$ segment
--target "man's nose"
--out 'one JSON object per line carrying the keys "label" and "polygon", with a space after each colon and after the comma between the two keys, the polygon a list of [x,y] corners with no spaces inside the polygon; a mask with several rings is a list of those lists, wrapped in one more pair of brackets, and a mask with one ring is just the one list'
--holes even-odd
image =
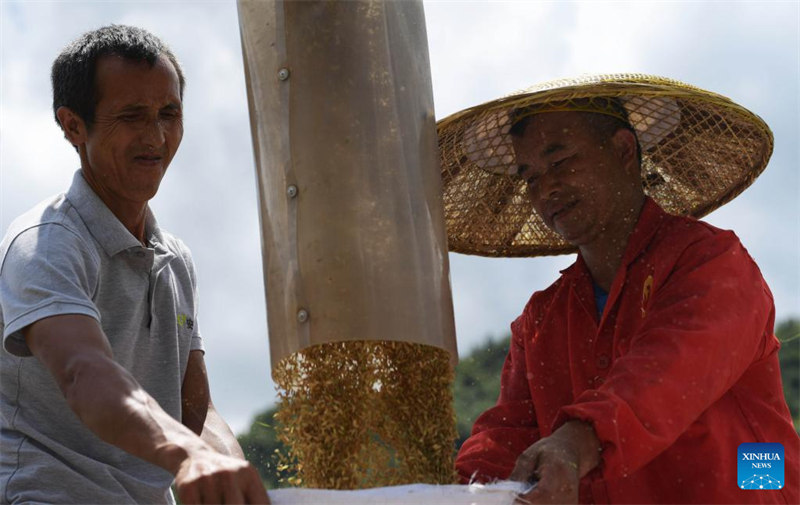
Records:
{"label": "man's nose", "polygon": [[550,170],[546,170],[537,180],[537,190],[540,198],[547,199],[554,197],[559,193],[561,185],[557,175]]}
{"label": "man's nose", "polygon": [[165,140],[165,124],[158,118],[148,121],[145,125],[142,134],[142,140],[145,145],[152,147],[157,147],[162,145]]}

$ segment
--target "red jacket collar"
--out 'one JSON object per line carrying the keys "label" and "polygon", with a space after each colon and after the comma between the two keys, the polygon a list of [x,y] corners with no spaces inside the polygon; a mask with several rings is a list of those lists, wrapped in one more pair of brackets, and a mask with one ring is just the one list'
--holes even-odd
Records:
{"label": "red jacket collar", "polygon": [[[665,218],[669,216],[664,210],[660,208],[656,202],[649,197],[646,197],[645,202],[641,211],[636,225],[630,236],[618,270],[626,267],[638,257],[640,253],[644,251],[653,239],[657,231]],[[576,262],[560,272],[566,277],[575,278],[586,276],[591,280],[588,269],[582,257],[579,252]]]}

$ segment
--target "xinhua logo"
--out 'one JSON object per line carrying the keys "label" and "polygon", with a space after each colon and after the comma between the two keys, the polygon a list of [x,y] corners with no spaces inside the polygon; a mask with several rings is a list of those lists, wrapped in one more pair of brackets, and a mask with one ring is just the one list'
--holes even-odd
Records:
{"label": "xinhua logo", "polygon": [[738,484],[741,489],[752,490],[776,490],[784,487],[784,449],[781,443],[742,443],[738,449]]}

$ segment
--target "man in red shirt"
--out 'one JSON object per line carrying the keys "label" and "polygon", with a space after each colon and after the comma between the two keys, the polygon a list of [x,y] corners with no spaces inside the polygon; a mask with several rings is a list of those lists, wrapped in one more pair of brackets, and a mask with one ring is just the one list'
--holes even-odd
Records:
{"label": "man in red shirt", "polygon": [[[512,326],[512,339],[502,374],[498,404],[479,416],[455,463],[461,479],[538,481],[536,486],[522,498],[532,503],[797,503],[800,443],[782,393],[772,296],[756,265],[735,235],[691,218],[670,215],[645,193],[642,163],[660,159],[657,151],[637,141],[643,132],[630,124],[631,100],[615,98],[541,102],[512,109],[504,132],[513,146],[514,160],[532,206],[545,225],[578,250],[578,258],[551,287],[535,293]],[[785,481],[772,490],[746,490],[737,475],[737,449],[741,443],[781,443],[785,450]],[[648,144],[661,145],[683,127],[677,120],[657,138],[647,137]],[[671,117],[687,122],[686,107],[676,100]]]}

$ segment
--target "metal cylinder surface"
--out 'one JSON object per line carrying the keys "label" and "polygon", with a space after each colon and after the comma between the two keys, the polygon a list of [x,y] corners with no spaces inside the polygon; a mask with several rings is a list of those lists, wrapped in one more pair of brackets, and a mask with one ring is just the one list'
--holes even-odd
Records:
{"label": "metal cylinder surface", "polygon": [[271,358],[274,367],[281,359],[310,346],[332,342],[359,340],[403,341],[442,347],[456,361],[456,345],[429,62],[422,2],[344,1],[238,1],[259,192]]}

